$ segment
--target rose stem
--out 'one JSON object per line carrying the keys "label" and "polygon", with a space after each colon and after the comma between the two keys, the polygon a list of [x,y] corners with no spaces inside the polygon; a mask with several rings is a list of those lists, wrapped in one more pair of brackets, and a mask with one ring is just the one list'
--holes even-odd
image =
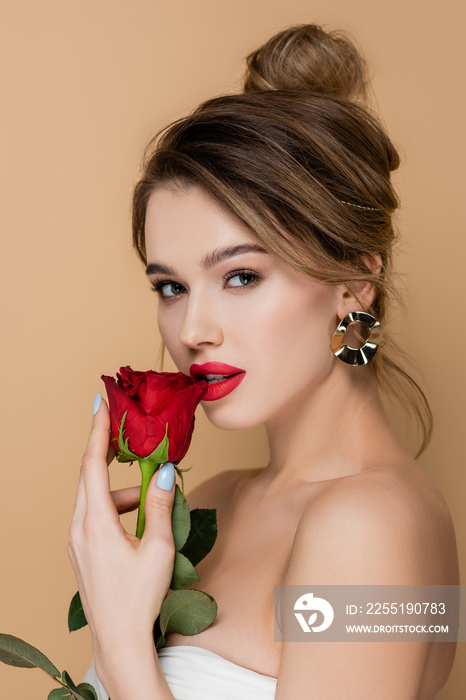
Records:
{"label": "rose stem", "polygon": [[155,463],[150,460],[142,459],[138,461],[141,471],[141,484],[140,499],[137,524],[136,536],[141,540],[145,527],[145,499],[148,487],[152,477],[160,466],[160,463]]}

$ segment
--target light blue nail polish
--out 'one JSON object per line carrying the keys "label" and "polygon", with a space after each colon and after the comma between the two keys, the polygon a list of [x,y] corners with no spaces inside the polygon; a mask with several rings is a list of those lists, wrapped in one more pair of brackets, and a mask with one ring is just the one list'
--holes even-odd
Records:
{"label": "light blue nail polish", "polygon": [[175,470],[174,465],[170,462],[166,462],[158,471],[157,482],[157,486],[165,490],[170,491],[172,490],[175,478]]}
{"label": "light blue nail polish", "polygon": [[100,406],[102,397],[100,392],[98,392],[95,397],[93,404],[93,415],[95,415],[98,410]]}

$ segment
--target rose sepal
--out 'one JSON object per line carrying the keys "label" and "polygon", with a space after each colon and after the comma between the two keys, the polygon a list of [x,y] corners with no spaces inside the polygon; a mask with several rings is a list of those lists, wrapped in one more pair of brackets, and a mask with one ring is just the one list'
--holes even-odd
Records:
{"label": "rose sepal", "polygon": [[151,454],[144,458],[144,461],[152,461],[155,463],[160,464],[164,463],[168,461],[169,444],[168,435],[168,424],[167,422],[165,435],[163,439]]}
{"label": "rose sepal", "polygon": [[117,461],[121,462],[125,462],[129,461],[132,463],[140,458],[135,454],[129,450],[128,443],[129,439],[123,440],[124,425],[128,411],[126,411],[123,416],[119,427],[118,446],[119,451],[116,456]]}

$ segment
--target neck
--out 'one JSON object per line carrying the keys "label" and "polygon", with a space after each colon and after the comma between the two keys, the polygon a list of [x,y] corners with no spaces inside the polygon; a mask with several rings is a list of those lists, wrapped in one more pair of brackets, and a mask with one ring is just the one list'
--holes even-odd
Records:
{"label": "neck", "polygon": [[322,481],[358,473],[371,468],[389,445],[403,449],[395,435],[386,416],[375,381],[369,366],[353,367],[338,361],[328,376],[311,392],[307,392],[266,424],[270,450],[270,462],[262,474],[268,482],[280,486],[302,482]]}

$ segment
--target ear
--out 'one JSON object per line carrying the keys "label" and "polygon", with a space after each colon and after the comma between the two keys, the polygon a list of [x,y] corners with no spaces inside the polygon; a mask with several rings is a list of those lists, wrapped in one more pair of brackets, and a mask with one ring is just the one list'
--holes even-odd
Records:
{"label": "ear", "polygon": [[[374,300],[375,292],[374,286],[369,282],[354,282],[347,285],[341,285],[341,297],[339,306],[337,312],[340,319],[342,319],[349,313],[353,311],[363,311],[369,308]],[[363,253],[360,257],[366,267],[371,274],[378,274],[382,271],[383,263],[380,254],[376,253]]]}

